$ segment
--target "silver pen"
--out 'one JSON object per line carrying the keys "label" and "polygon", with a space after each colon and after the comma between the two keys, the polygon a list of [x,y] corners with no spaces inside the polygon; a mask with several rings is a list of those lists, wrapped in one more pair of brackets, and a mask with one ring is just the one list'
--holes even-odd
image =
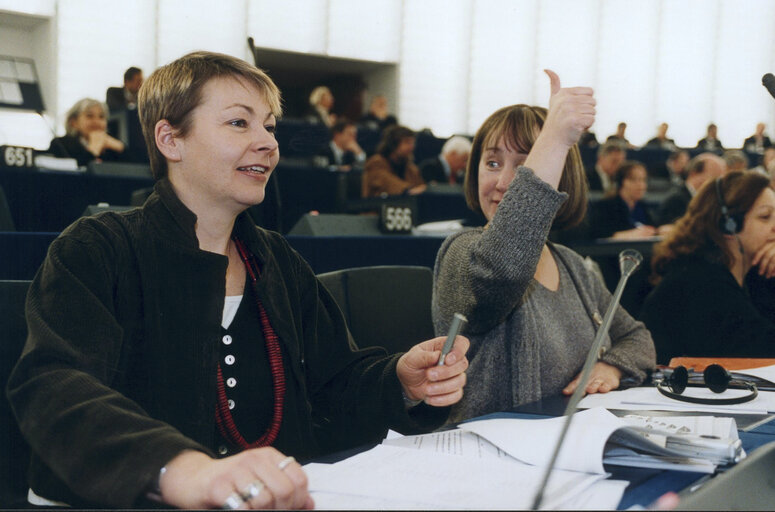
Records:
{"label": "silver pen", "polygon": [[437,366],[443,366],[446,357],[453,348],[455,339],[464,325],[467,321],[466,317],[459,313],[455,313],[452,320],[447,338],[442,348],[441,355]]}

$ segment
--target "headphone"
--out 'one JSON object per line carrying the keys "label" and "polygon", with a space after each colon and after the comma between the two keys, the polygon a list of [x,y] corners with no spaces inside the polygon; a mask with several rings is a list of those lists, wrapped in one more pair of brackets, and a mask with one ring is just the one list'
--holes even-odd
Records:
{"label": "headphone", "polygon": [[748,389],[751,393],[739,397],[731,398],[701,398],[681,395],[689,384],[688,370],[683,366],[679,366],[670,374],[657,383],[657,388],[660,393],[669,398],[686,402],[708,405],[731,405],[743,403],[753,400],[758,396],[758,390],[755,384],[732,378],[728,371],[718,364],[712,364],[707,366],[703,373],[704,384],[715,393],[722,393],[731,387]]}
{"label": "headphone", "polygon": [[718,200],[721,210],[721,217],[719,220],[719,229],[723,234],[732,235],[738,234],[743,228],[744,214],[730,214],[727,206],[723,198],[723,195],[721,189],[721,177],[718,177],[715,181],[715,187]]}

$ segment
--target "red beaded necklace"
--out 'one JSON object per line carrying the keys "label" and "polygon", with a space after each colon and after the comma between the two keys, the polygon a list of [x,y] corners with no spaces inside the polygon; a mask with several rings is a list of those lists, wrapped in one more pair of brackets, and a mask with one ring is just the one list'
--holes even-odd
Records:
{"label": "red beaded necklace", "polygon": [[276,440],[282,420],[283,405],[285,390],[285,378],[279,339],[271,325],[266,311],[258,297],[257,284],[257,278],[260,274],[260,270],[253,256],[239,239],[233,238],[234,242],[249,275],[256,296],[256,300],[271,372],[273,381],[273,416],[270,425],[265,433],[259,439],[249,444],[240,433],[235,424],[229,407],[220,362],[217,369],[217,391],[216,424],[220,434],[234,445],[244,450],[258,447],[269,446]]}

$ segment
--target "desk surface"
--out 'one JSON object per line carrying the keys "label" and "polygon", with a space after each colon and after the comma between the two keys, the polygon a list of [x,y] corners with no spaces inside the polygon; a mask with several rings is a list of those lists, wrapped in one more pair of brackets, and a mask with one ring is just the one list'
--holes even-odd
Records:
{"label": "desk surface", "polygon": [[[706,478],[706,474],[637,468],[606,466],[606,470],[612,474],[611,478],[630,482],[619,505],[618,510],[625,510],[636,505],[647,507],[664,494],[668,492],[680,492]],[[765,444],[775,441],[775,415],[747,415],[733,415],[737,423],[743,447],[748,454]],[[507,417],[536,418],[558,416],[563,414],[569,398],[564,396],[557,396],[521,406],[509,412],[497,413],[486,417]],[[660,416],[673,416],[706,415],[708,414],[688,411],[681,412],[647,411],[647,415]],[[633,413],[642,415],[645,411],[626,411],[612,410],[618,417]]]}

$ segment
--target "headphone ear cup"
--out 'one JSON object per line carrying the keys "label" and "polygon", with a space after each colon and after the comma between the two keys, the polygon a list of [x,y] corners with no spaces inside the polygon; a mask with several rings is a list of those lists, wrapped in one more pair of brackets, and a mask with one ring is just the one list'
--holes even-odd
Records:
{"label": "headphone ear cup", "polygon": [[729,215],[730,222],[728,223],[733,224],[732,229],[732,234],[736,234],[742,231],[743,228],[744,216],[739,214]]}
{"label": "headphone ear cup", "polygon": [[688,370],[683,366],[678,366],[673,371],[669,378],[667,378],[665,383],[672,392],[678,394],[682,394],[686,388],[688,383]]}
{"label": "headphone ear cup", "polygon": [[717,364],[710,364],[703,372],[705,383],[713,393],[722,393],[727,389],[731,378],[730,374],[721,366]]}

